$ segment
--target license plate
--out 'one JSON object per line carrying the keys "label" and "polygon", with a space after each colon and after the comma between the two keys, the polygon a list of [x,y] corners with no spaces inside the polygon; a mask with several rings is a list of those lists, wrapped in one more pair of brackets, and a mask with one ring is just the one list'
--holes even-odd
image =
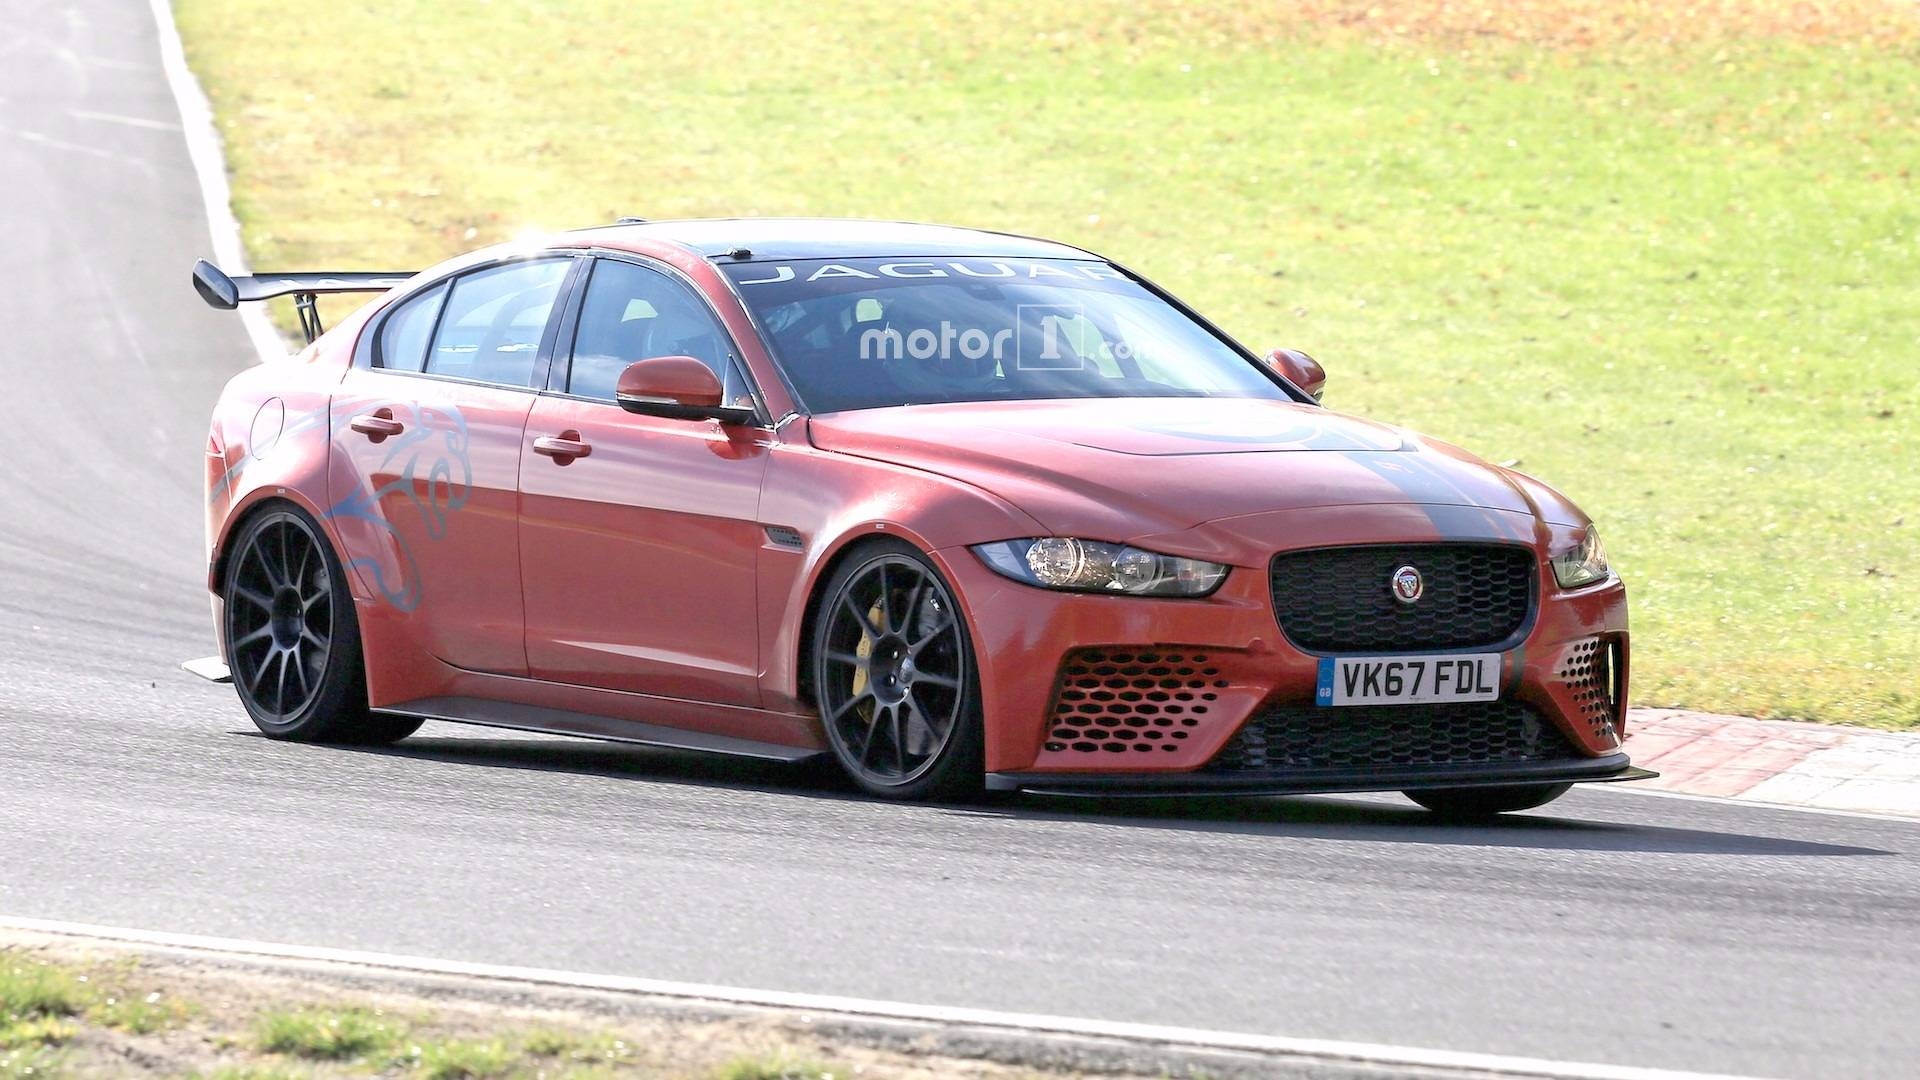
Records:
{"label": "license plate", "polygon": [[1337,706],[1491,701],[1499,699],[1501,653],[1412,656],[1328,657],[1319,661],[1316,705]]}

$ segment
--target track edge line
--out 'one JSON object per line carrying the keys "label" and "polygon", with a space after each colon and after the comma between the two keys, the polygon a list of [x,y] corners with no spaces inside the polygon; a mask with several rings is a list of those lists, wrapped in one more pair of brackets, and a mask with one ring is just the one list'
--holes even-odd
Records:
{"label": "track edge line", "polygon": [[[238,221],[233,211],[223,147],[209,100],[189,67],[169,0],[148,0],[156,30],[162,70],[180,116],[182,132],[201,195],[215,261],[230,275],[243,275],[250,272]],[[238,311],[259,363],[286,358],[290,350],[262,307],[251,306]]]}

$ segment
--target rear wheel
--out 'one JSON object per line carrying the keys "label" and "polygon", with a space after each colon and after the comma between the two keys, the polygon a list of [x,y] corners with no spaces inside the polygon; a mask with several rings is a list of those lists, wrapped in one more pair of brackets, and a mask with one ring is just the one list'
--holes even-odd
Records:
{"label": "rear wheel", "polygon": [[893,799],[962,798],[979,791],[983,766],[979,696],[969,637],[956,602],[935,567],[911,545],[887,540],[868,547],[843,563],[828,583],[814,623],[812,667],[816,699],[835,757],[857,784],[870,793]]}
{"label": "rear wheel", "polygon": [[419,728],[420,720],[372,715],[368,712],[357,622],[343,570],[313,519],[295,507],[283,506],[261,513],[245,524],[233,548],[223,589],[226,661],[243,704],[260,730],[271,738],[310,742],[392,743]]}
{"label": "rear wheel", "polygon": [[1564,794],[1572,785],[1568,783],[1493,787],[1414,790],[1403,792],[1407,797],[1430,811],[1448,818],[1469,819],[1490,817],[1501,813],[1531,809],[1548,803]]}

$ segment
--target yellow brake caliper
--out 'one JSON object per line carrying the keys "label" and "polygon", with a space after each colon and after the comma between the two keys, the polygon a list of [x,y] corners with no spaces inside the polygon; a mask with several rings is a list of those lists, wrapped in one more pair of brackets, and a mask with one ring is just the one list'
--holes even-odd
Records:
{"label": "yellow brake caliper", "polygon": [[[861,640],[855,649],[855,655],[863,660],[869,660],[877,643],[863,626]],[[863,666],[855,670],[851,691],[852,696],[857,698],[867,690],[869,681],[868,669]],[[876,601],[867,613],[868,623],[878,625],[882,617],[880,602]]]}

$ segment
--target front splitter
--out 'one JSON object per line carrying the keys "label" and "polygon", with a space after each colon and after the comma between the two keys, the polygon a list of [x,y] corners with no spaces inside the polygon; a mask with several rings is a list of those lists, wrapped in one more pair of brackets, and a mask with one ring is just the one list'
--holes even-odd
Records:
{"label": "front splitter", "polygon": [[1420,790],[1441,788],[1496,787],[1575,782],[1617,782],[1654,778],[1658,773],[1631,765],[1625,753],[1592,759],[1463,766],[1421,766],[1359,770],[1272,770],[1230,773],[1050,773],[1006,772],[988,773],[984,781],[988,790],[1077,797],[1170,797],[1220,795],[1272,795]]}

